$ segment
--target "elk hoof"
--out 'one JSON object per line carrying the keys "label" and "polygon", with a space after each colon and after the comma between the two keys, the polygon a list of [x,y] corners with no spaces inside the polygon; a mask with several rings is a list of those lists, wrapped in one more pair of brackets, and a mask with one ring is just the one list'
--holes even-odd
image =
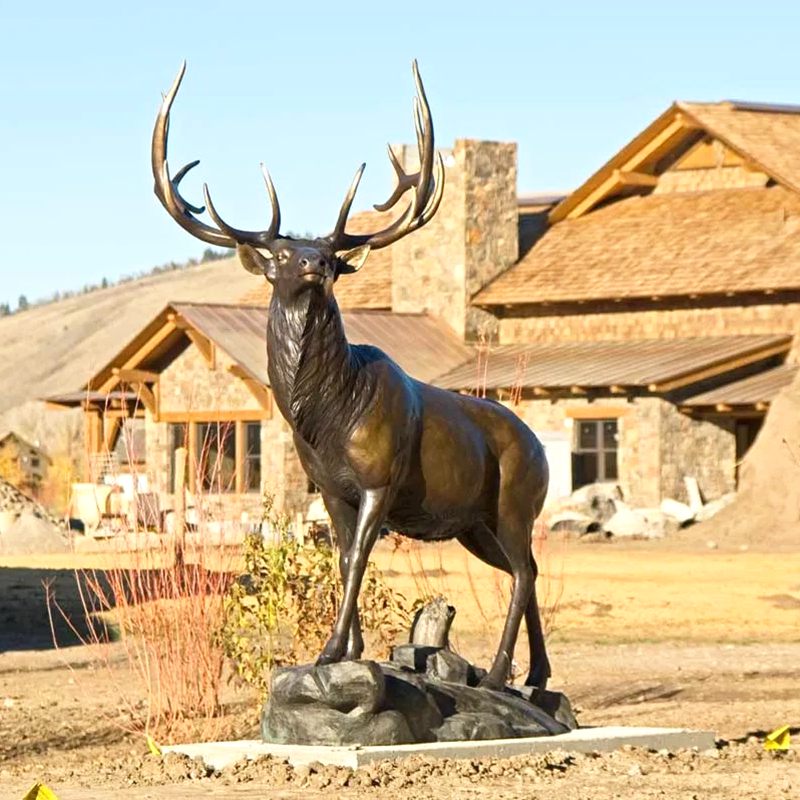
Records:
{"label": "elk hoof", "polygon": [[342,661],[345,648],[332,641],[329,641],[316,661],[316,666],[321,666]]}
{"label": "elk hoof", "polygon": [[525,686],[532,686],[538,688],[539,693],[545,692],[550,674],[550,669],[549,664],[543,665],[545,666],[540,665],[531,670],[525,681]]}
{"label": "elk hoof", "polygon": [[479,681],[478,688],[498,691],[502,691],[505,686],[505,675],[502,676],[494,675],[491,672]]}

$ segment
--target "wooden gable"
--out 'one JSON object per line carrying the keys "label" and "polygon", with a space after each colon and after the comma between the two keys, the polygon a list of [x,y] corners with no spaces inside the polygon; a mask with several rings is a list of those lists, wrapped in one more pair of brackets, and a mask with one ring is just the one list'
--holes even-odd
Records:
{"label": "wooden gable", "polygon": [[800,158],[793,155],[800,143],[800,109],[790,107],[754,106],[726,101],[713,104],[676,102],[633,139],[580,186],[553,208],[549,215],[549,223],[578,218],[613,200],[641,194],[764,186],[776,184],[797,192],[800,186]]}

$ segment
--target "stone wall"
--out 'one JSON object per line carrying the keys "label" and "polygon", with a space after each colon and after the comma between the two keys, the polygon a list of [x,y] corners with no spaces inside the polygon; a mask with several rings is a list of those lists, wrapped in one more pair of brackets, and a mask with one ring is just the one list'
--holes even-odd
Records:
{"label": "stone wall", "polygon": [[717,168],[671,170],[664,172],[659,178],[658,183],[653,191],[654,195],[675,192],[698,191],[734,188],[761,187],[766,186],[768,182],[768,177],[765,173],[752,170],[742,166],[730,166]]}
{"label": "stone wall", "polygon": [[[462,140],[457,140],[451,152],[443,151],[446,176],[444,197],[437,215],[423,228],[394,245],[392,251],[392,310],[399,312],[427,312],[444,319],[459,336],[474,340],[481,332],[490,337],[496,336],[496,321],[492,315],[469,306],[469,298],[498,274],[513,264],[518,259],[518,212],[516,192],[516,144]],[[418,169],[416,148],[396,145],[394,149],[407,172]]]}
{"label": "stone wall", "polygon": [[695,477],[706,499],[713,499],[736,489],[736,457],[735,420],[728,418],[708,418],[692,417],[680,412],[676,406],[664,400],[660,406],[661,488],[662,497],[672,497],[688,503],[684,480],[685,475]]}
{"label": "stone wall", "polygon": [[512,409],[538,434],[558,433],[572,436],[578,418],[616,418],[618,426],[618,479],[627,502],[640,506],[657,506],[665,496],[687,501],[683,478],[687,475],[696,477],[703,493],[711,499],[735,488],[735,436],[732,422],[717,422],[689,417],[668,401],[657,397],[624,398],[608,397],[589,401],[585,398],[543,399],[524,399]]}
{"label": "stone wall", "polygon": [[751,334],[800,333],[800,294],[772,302],[765,296],[752,304],[721,299],[719,305],[670,307],[663,305],[644,308],[640,305],[619,303],[598,311],[595,304],[586,306],[583,310],[565,310],[562,314],[552,309],[545,315],[538,310],[529,316],[506,317],[499,320],[500,343],[544,343],[565,341],[620,340],[652,338],[673,338]]}
{"label": "stone wall", "polygon": [[292,430],[280,414],[276,413],[270,420],[265,420],[262,424],[262,481],[265,491],[273,496],[276,509],[289,514],[306,510],[310,501],[308,490],[308,480],[302,466],[293,442]]}
{"label": "stone wall", "polygon": [[636,398],[630,401],[619,397],[608,397],[589,402],[586,398],[544,399],[525,399],[512,408],[536,434],[559,433],[573,436],[575,417],[582,415],[586,418],[616,418],[618,425],[618,480],[628,501],[638,505],[655,505],[660,501],[660,460],[659,455],[660,405],[663,401],[657,398]]}
{"label": "stone wall", "polygon": [[253,411],[259,416],[263,410],[241,379],[237,378],[228,371],[234,362],[224,353],[217,350],[215,366],[213,370],[198,349],[193,345],[188,348],[161,372],[159,380],[160,406],[161,413],[188,412]]}
{"label": "stone wall", "polygon": [[[213,369],[195,346],[191,345],[160,373],[158,388],[160,412],[165,415],[185,415],[194,421],[206,413],[210,420],[219,417],[224,419],[226,414],[252,413],[253,422],[266,413],[243,382],[227,370],[233,362],[226,354],[217,351]],[[171,494],[169,422],[156,421],[148,411],[145,420],[145,430],[147,461],[146,470],[151,490],[164,494]],[[239,519],[244,511],[252,520],[259,517],[262,496],[257,492],[240,494],[232,493],[204,493],[200,499],[209,518]],[[282,484],[283,455],[284,440],[272,430],[284,422],[282,418],[273,416],[261,421],[261,463],[262,485],[267,486],[267,482]],[[187,470],[196,470],[197,464],[188,464]]]}

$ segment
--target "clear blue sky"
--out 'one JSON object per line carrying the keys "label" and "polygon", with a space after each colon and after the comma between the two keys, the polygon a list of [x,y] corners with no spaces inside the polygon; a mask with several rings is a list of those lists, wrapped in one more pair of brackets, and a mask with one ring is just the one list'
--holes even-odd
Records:
{"label": "clear blue sky", "polygon": [[676,98],[702,100],[730,98],[800,103],[800,4],[768,2],[501,2],[488,3],[270,2],[54,2],[6,3],[0,12],[3,40],[0,57],[0,224],[3,280],[0,301],[15,306],[20,293],[31,299],[200,254],[204,247],[170,220],[154,198],[148,160],[151,128],[159,102],[183,58],[188,59],[188,73],[172,114],[170,161],[173,168],[196,157],[203,161],[186,183],[186,195],[199,204],[202,181],[207,180],[221,213],[239,227],[263,227],[268,211],[257,164],[263,159],[273,174],[282,204],[285,230],[328,232],[355,167],[364,159],[369,164],[356,207],[384,200],[391,183],[384,143],[413,140],[410,60],[418,58],[433,109],[438,141],[444,147],[460,136],[519,142],[519,191],[567,189],[577,184]]}

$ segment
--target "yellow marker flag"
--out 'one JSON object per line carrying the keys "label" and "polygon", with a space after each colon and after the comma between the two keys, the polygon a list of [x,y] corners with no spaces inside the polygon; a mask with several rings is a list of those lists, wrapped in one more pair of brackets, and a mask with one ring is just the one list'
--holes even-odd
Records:
{"label": "yellow marker flag", "polygon": [[146,737],[146,739],[149,751],[153,754],[160,757],[163,755],[160,747],[156,741],[148,734]]}
{"label": "yellow marker flag", "polygon": [[56,794],[47,786],[37,781],[21,800],[58,800]]}
{"label": "yellow marker flag", "polygon": [[790,746],[791,742],[790,725],[785,725],[773,731],[767,735],[763,747],[767,750],[788,750]]}

